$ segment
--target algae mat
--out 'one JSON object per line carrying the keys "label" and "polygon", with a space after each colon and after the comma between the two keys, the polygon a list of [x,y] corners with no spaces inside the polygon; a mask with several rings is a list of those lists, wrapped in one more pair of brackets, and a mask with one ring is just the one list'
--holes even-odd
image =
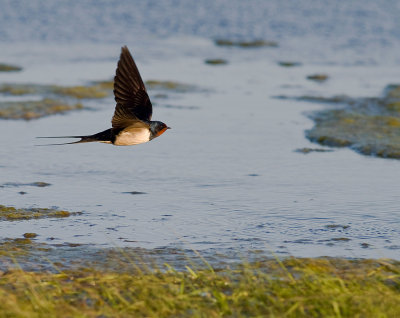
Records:
{"label": "algae mat", "polygon": [[306,136],[312,141],[317,142],[323,145],[337,147],[349,147],[363,154],[387,158],[393,158],[400,159],[400,85],[389,85],[385,90],[382,97],[374,98],[362,98],[356,99],[343,96],[338,96],[330,98],[306,97],[302,97],[299,99],[320,102],[336,103],[339,107],[332,108],[325,110],[315,112],[311,117],[315,122],[315,126],[306,132]]}

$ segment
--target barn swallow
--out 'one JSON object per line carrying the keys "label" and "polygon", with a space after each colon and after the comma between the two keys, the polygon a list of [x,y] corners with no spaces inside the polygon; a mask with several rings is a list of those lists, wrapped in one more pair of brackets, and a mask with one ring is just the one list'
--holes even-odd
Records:
{"label": "barn swallow", "polygon": [[169,128],[165,123],[158,121],[151,121],[152,113],[152,104],[148,95],[143,81],[136,65],[127,47],[125,45],[121,50],[121,54],[118,63],[114,80],[114,95],[116,103],[115,111],[111,121],[113,127],[95,134],[84,136],[41,137],[37,138],[79,138],[81,140],[62,144],[71,144],[91,142],[99,142],[122,146],[134,145],[147,142],[163,134]]}

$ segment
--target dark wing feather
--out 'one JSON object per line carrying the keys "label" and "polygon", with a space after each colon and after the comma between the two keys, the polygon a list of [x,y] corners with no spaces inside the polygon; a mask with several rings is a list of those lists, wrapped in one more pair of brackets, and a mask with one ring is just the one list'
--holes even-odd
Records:
{"label": "dark wing feather", "polygon": [[150,121],[152,114],[152,105],[141,77],[136,65],[127,47],[122,47],[121,54],[114,80],[114,95],[117,103],[114,115],[112,119],[112,124],[113,128],[123,128],[127,126],[131,123],[138,120],[145,121]]}

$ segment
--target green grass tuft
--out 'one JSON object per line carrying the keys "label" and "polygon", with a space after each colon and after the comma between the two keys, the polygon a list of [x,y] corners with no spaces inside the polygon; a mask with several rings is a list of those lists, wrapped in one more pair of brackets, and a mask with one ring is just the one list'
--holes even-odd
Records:
{"label": "green grass tuft", "polygon": [[165,270],[137,270],[122,272],[84,268],[55,273],[41,272],[27,272],[16,269],[1,273],[0,286],[0,296],[3,300],[0,304],[0,315],[6,317],[55,317],[61,315],[68,317],[76,316],[83,317],[396,317],[400,316],[400,263],[392,261],[376,260],[353,261],[338,259],[302,259],[290,258],[281,262],[273,260],[250,264],[243,263],[230,269],[199,269],[188,267],[186,271],[177,271],[170,267]]}

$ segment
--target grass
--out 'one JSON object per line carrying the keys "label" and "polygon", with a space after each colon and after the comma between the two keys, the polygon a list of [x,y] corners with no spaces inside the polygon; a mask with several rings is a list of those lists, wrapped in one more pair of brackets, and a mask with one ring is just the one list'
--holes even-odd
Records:
{"label": "grass", "polygon": [[122,271],[106,269],[100,270],[89,267],[52,273],[48,272],[31,272],[15,269],[1,273],[0,286],[0,316],[6,317],[201,317],[400,317],[400,263],[395,261],[375,260],[309,259],[290,258],[283,261],[269,260],[250,264],[245,262],[231,268],[215,269],[210,267],[198,268],[186,266],[186,270],[178,271],[166,265],[166,270],[144,268],[140,269],[132,263],[131,270]]}

